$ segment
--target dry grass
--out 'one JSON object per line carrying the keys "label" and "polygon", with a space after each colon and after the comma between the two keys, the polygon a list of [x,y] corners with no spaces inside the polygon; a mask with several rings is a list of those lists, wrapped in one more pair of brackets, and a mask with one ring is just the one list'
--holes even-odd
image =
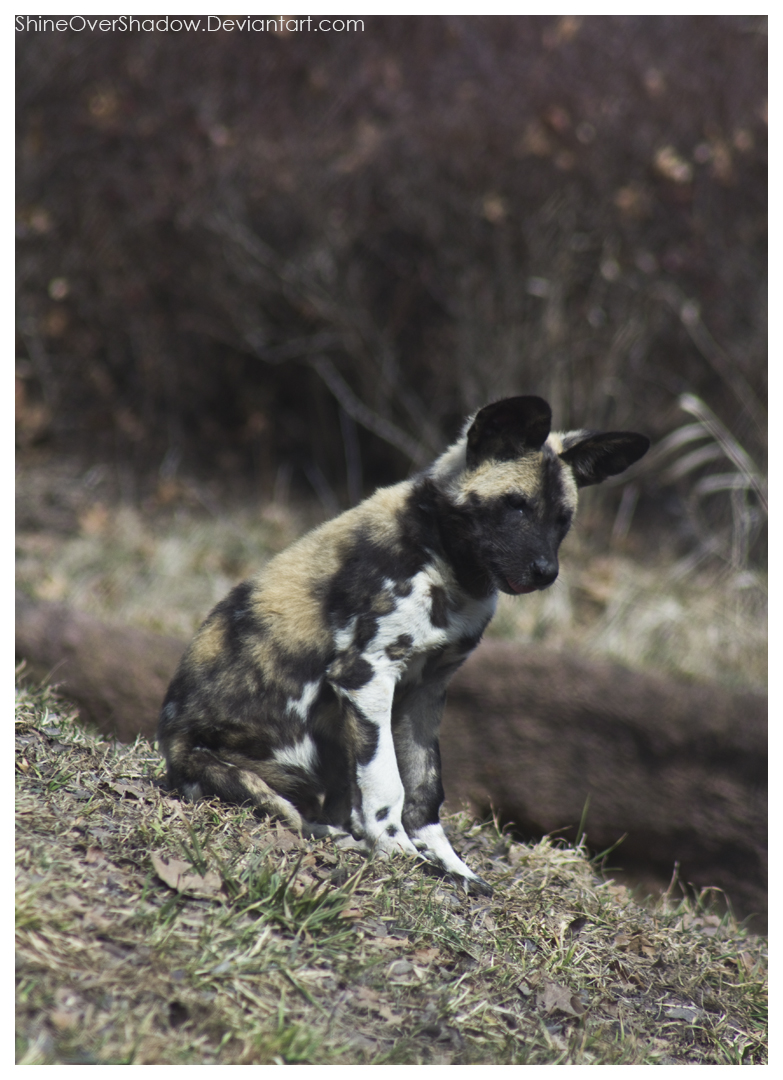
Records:
{"label": "dry grass", "polygon": [[[298,512],[272,503],[254,507],[250,500],[231,500],[194,483],[162,483],[140,507],[113,492],[109,474],[66,462],[20,465],[17,480],[20,528],[17,537],[17,582],[38,598],[70,603],[108,621],[134,624],[188,639],[214,604],[238,581],[255,570],[318,518],[313,508]],[[694,570],[666,555],[642,561],[618,554],[597,554],[589,539],[590,529],[578,522],[562,550],[560,578],[552,589],[523,598],[502,597],[489,634],[602,654],[629,665],[765,691],[767,673],[766,578],[758,572],[730,570],[714,563]]]}
{"label": "dry grass", "polygon": [[563,550],[561,575],[552,589],[526,597],[523,604],[503,595],[488,634],[544,643],[614,659],[633,668],[648,669],[765,692],[767,685],[767,590],[765,574],[749,571],[737,572],[715,565],[685,575],[674,561],[643,562],[618,555],[597,555],[567,540]]}
{"label": "dry grass", "polygon": [[154,748],[143,740],[126,747],[87,735],[50,691],[21,688],[17,695],[17,1061],[26,1064],[476,1063],[753,1064],[766,1062],[766,944],[706,907],[670,899],[642,908],[622,886],[597,879],[583,853],[545,841],[531,848],[458,815],[446,823],[456,848],[496,888],[492,899],[467,897],[454,885],[403,859],[371,862],[325,842],[307,842],[243,809],[210,802],[188,805],[161,790],[162,764]]}

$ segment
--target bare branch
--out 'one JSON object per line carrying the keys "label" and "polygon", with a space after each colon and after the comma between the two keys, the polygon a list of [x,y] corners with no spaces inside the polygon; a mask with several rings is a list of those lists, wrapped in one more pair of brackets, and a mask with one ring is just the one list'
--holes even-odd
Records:
{"label": "bare branch", "polygon": [[421,444],[412,438],[394,424],[380,416],[360,401],[329,359],[321,355],[310,360],[310,364],[327,386],[347,414],[355,421],[391,445],[400,450],[418,467],[422,467],[427,461],[427,456]]}

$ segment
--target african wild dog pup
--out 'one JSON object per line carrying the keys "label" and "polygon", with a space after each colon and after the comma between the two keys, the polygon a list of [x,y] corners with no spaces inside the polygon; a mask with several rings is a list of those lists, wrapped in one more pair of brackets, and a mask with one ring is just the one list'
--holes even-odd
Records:
{"label": "african wild dog pup", "polygon": [[272,560],[256,577],[239,585],[209,614],[184,656],[162,707],[158,740],[167,760],[169,782],[190,798],[218,796],[233,802],[248,802],[311,835],[352,835],[365,849],[421,855],[474,890],[489,889],[454,852],[438,820],[443,799],[438,734],[448,679],[476,646],[495,610],[498,591],[517,595],[548,587],[558,575],[558,550],[576,510],[577,489],[621,472],[647,452],[649,439],[631,432],[550,434],[551,409],[540,397],[520,396],[489,404],[467,423],[460,439],[423,472],[392,487],[380,489],[363,503],[315,529]]}

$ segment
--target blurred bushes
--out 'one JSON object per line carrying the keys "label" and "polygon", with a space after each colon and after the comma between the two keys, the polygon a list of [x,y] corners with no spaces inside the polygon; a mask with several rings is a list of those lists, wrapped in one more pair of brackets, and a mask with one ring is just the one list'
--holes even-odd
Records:
{"label": "blurred bushes", "polygon": [[685,420],[675,403],[682,392],[700,396],[756,461],[765,454],[766,316],[766,27],[760,17],[426,17],[368,17],[359,34],[18,34],[19,287],[21,440],[42,439],[173,473],[178,466],[227,473],[252,470],[267,496],[293,482],[311,485],[326,503],[345,503],[376,483],[397,479],[452,438],[464,413],[506,393],[536,392],[551,400],[557,425],[630,426],[660,437]]}

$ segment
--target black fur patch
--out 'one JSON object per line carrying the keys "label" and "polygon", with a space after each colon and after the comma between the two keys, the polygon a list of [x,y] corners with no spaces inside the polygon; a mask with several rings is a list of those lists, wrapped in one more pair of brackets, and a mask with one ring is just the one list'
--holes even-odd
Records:
{"label": "black fur patch", "polygon": [[410,834],[427,825],[438,823],[440,807],[444,800],[445,795],[441,779],[441,762],[439,744],[436,738],[427,749],[427,769],[432,781],[428,786],[420,787],[407,798],[402,817],[403,828]]}
{"label": "black fur patch", "polygon": [[430,619],[433,626],[439,629],[448,627],[448,612],[449,606],[446,591],[440,586],[436,585],[432,585],[430,589],[430,596],[431,604]]}
{"label": "black fur patch", "polygon": [[413,638],[408,634],[402,634],[393,642],[386,647],[385,652],[388,658],[393,661],[403,660],[408,656],[413,645]]}
{"label": "black fur patch", "polygon": [[[365,619],[367,633],[371,628],[371,614],[386,592],[385,581],[391,581],[395,586],[406,581],[410,592],[410,581],[427,563],[427,552],[416,543],[412,548],[402,544],[394,547],[376,542],[367,529],[357,529],[343,551],[340,568],[329,582],[324,602],[328,623],[343,628],[358,614]],[[384,608],[377,614],[385,614],[394,608],[390,599],[380,605]],[[374,636],[374,628],[367,640]],[[405,520],[400,526],[404,530]]]}
{"label": "black fur patch", "polygon": [[244,582],[235,587],[221,603],[217,605],[207,621],[207,625],[221,620],[225,630],[227,651],[233,656],[241,650],[248,636],[264,636],[264,627],[256,616],[251,606],[252,583]]}
{"label": "black fur patch", "polygon": [[466,460],[468,469],[474,469],[484,461],[493,460],[500,462],[519,459],[527,451],[540,449],[549,435],[551,424],[551,409],[543,399],[533,396],[521,396],[504,399],[486,406],[477,413],[467,435]]}
{"label": "black fur patch", "polygon": [[313,733],[318,759],[318,775],[325,793],[322,820],[327,824],[347,829],[350,825],[351,808],[354,802],[355,772],[355,763],[342,715],[336,704],[332,714],[333,725],[328,732],[317,728]]}
{"label": "black fur patch", "polygon": [[483,634],[483,630],[478,633],[473,635],[466,635],[459,638],[456,644],[456,650],[462,653],[466,656],[476,648],[482,639]]}
{"label": "black fur patch", "polygon": [[420,503],[426,506],[438,525],[438,547],[452,568],[461,588],[472,597],[477,599],[489,595],[493,590],[492,578],[480,557],[477,546],[482,524],[482,502],[474,493],[470,494],[463,505],[457,506],[439,492],[433,482],[427,478],[420,485]]}
{"label": "black fur patch", "polygon": [[352,716],[356,747],[356,762],[361,765],[366,765],[375,757],[378,743],[378,730],[376,726],[365,718],[358,710],[352,709]]}
{"label": "black fur patch", "polygon": [[329,677],[332,683],[346,690],[357,690],[369,683],[373,676],[374,670],[369,662],[360,654],[355,647],[337,656],[329,668]]}

